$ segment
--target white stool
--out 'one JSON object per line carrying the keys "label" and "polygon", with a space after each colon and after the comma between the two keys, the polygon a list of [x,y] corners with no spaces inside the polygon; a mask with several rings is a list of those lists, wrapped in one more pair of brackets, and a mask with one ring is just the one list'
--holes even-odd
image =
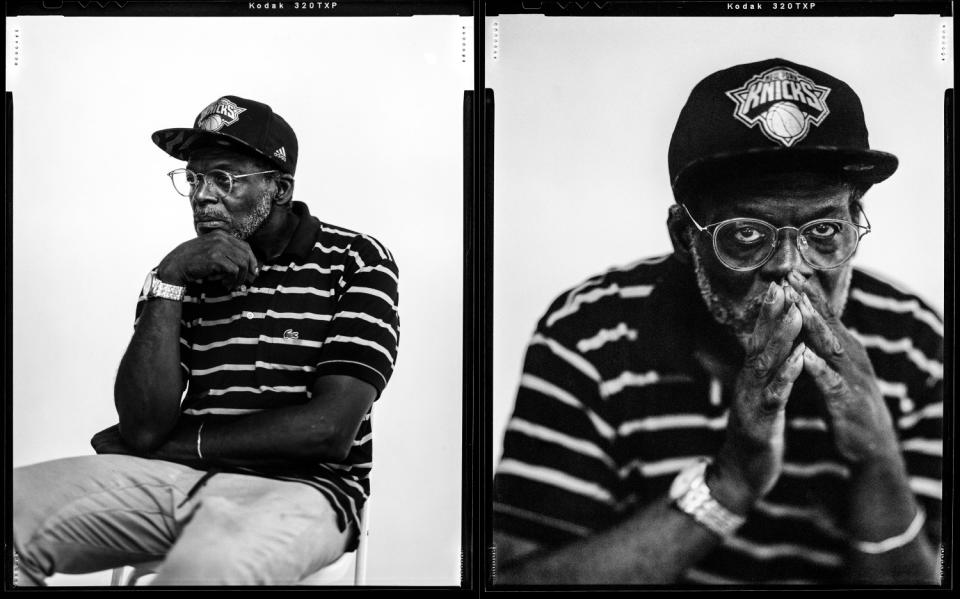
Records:
{"label": "white stool", "polygon": [[[345,553],[332,563],[309,575],[300,581],[298,585],[309,586],[346,585],[352,567],[353,573],[353,580],[352,584],[357,586],[364,585],[366,581],[366,570],[367,548],[369,533],[369,498],[361,510],[360,516],[358,545],[355,551]],[[127,566],[123,566],[113,569],[111,577],[111,586],[135,586],[142,578],[154,575],[162,560]],[[131,569],[129,576],[124,580],[124,570]]]}

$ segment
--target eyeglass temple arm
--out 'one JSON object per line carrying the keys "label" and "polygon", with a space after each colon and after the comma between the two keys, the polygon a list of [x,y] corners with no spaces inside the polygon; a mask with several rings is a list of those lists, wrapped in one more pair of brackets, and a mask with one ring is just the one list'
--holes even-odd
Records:
{"label": "eyeglass temple arm", "polygon": [[873,229],[872,228],[870,221],[862,207],[860,209],[860,213],[863,217],[866,222],[866,227],[867,231],[865,232],[869,232]]}
{"label": "eyeglass temple arm", "polygon": [[680,205],[684,210],[693,223],[701,233],[707,230],[706,227],[701,226],[695,219],[685,205],[685,204],[681,203]]}
{"label": "eyeglass temple arm", "polygon": [[235,175],[230,173],[227,173],[233,178],[241,178],[256,175],[278,172],[277,168],[271,170],[263,171],[252,173],[248,173],[239,175]]}

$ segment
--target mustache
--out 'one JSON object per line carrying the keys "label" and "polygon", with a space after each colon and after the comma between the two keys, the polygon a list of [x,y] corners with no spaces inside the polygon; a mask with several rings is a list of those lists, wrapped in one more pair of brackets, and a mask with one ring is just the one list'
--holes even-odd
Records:
{"label": "mustache", "polygon": [[214,212],[209,211],[205,212],[194,212],[193,217],[195,221],[208,220],[219,220],[224,221],[228,220],[227,215]]}

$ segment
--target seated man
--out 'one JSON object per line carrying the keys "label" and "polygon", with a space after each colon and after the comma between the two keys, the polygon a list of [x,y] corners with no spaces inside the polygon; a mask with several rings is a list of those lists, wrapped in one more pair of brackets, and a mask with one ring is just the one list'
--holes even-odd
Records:
{"label": "seated man", "polygon": [[176,191],[189,199],[197,236],[172,249],[147,276],[137,307],[134,334],[119,367],[114,392],[120,424],[97,434],[91,442],[99,455],[63,459],[15,469],[13,481],[17,585],[38,585],[53,572],[82,573],[163,558],[153,584],[293,584],[356,547],[358,515],[368,495],[372,452],[371,408],[392,374],[398,346],[398,270],[389,251],[372,237],[320,222],[303,203],[292,201],[298,144],[292,128],[266,104],[226,95],[202,110],[192,128],[158,130],[152,139],[161,149],[188,164],[169,173]]}
{"label": "seated man", "polygon": [[849,86],[819,70],[777,59],[732,67],[709,76],[694,87],[675,128],[667,159],[676,202],[669,210],[668,227],[675,252],[598,275],[559,297],[543,317],[531,342],[495,482],[494,526],[497,584],[839,583],[939,583],[934,551],[940,540],[942,432],[942,323],[931,308],[911,294],[851,266],[850,260],[870,227],[862,205],[864,191],[890,176],[898,166],[894,155],[869,149],[861,102]]}

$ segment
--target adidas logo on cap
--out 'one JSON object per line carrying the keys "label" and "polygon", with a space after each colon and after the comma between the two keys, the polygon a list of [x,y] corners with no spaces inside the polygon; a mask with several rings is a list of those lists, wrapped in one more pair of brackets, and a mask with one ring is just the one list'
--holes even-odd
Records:
{"label": "adidas logo on cap", "polygon": [[284,162],[288,161],[284,147],[280,146],[273,154],[273,156]]}

